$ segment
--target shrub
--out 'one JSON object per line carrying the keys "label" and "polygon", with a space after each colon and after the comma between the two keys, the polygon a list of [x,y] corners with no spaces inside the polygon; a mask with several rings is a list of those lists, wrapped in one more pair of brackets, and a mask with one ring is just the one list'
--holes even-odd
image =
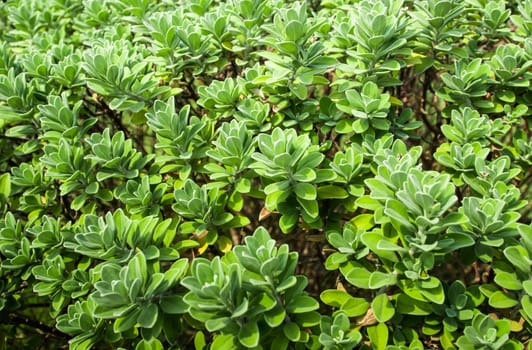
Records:
{"label": "shrub", "polygon": [[280,0],[175,1],[125,0],[10,0],[0,3],[0,348],[143,349],[424,349],[529,349],[532,330],[531,121],[532,109],[532,0],[330,0],[295,2]]}

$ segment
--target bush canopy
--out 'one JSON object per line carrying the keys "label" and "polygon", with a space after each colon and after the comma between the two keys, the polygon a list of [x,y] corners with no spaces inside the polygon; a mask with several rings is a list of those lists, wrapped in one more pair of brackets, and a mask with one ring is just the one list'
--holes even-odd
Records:
{"label": "bush canopy", "polygon": [[532,130],[532,0],[185,0],[8,0],[0,3],[0,349],[213,349],[367,349],[384,350],[433,349],[530,349],[532,326]]}

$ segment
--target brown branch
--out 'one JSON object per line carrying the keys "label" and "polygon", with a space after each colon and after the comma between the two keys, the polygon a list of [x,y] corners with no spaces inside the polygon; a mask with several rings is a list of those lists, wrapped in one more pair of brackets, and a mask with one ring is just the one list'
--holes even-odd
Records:
{"label": "brown branch", "polygon": [[11,313],[8,316],[7,324],[13,325],[17,327],[23,326],[27,326],[35,329],[36,332],[40,334],[45,334],[48,336],[52,336],[56,338],[63,338],[67,337],[67,336],[55,328],[47,325],[39,321],[31,319],[28,317],[23,315]]}
{"label": "brown branch", "polygon": [[433,125],[430,122],[427,117],[427,112],[424,105],[427,103],[427,91],[429,90],[430,86],[430,81],[431,77],[429,77],[429,71],[425,72],[424,76],[423,85],[423,95],[421,104],[420,113],[422,120],[426,127],[433,133],[434,133],[434,138],[437,139],[439,135],[439,130]]}

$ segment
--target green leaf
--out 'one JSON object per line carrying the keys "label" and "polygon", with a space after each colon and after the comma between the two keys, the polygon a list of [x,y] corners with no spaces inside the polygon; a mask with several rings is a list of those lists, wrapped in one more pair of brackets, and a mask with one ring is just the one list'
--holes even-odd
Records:
{"label": "green leaf", "polygon": [[238,348],[237,341],[236,337],[234,335],[230,334],[219,334],[214,336],[214,340],[211,345],[212,350],[213,349],[220,350],[233,350]]}
{"label": "green leaf", "polygon": [[289,213],[291,214],[283,214],[280,219],[279,222],[279,226],[281,229],[283,233],[287,233],[293,230],[297,224],[299,219],[299,215],[297,214]]}
{"label": "green leaf", "polygon": [[330,306],[335,307],[337,308],[341,306],[347,301],[353,297],[346,292],[341,290],[340,290],[329,289],[324,291],[320,294],[320,298],[322,302]]}
{"label": "green leaf", "polygon": [[510,90],[501,90],[503,91],[498,91],[495,96],[504,102],[511,103],[515,102],[515,100],[516,96],[514,92]]}
{"label": "green leaf", "polygon": [[271,184],[270,184],[264,188],[264,193],[267,195],[277,192],[282,191],[286,191],[290,186],[290,182],[288,181],[281,181],[279,182],[275,182]]}
{"label": "green leaf", "polygon": [[164,348],[161,342],[161,341],[156,338],[150,338],[149,340],[143,339],[139,342],[135,348],[135,350],[163,350]]}
{"label": "green leaf", "polygon": [[348,195],[347,191],[343,188],[338,186],[332,185],[326,185],[318,187],[317,191],[317,195],[319,199],[344,199],[348,197]]}
{"label": "green leaf", "polygon": [[96,194],[98,192],[99,188],[99,183],[97,182],[92,182],[85,188],[85,192],[89,194]]}
{"label": "green leaf", "polygon": [[371,304],[372,309],[376,319],[380,322],[385,322],[389,320],[394,316],[395,310],[392,304],[389,299],[387,294],[378,294],[373,300]]}
{"label": "green leaf", "polygon": [[298,21],[292,20],[286,25],[285,30],[287,40],[296,41],[300,38],[305,34],[305,25]]}
{"label": "green leaf", "polygon": [[11,184],[10,175],[9,173],[5,173],[1,175],[0,176],[0,201],[5,201],[10,196],[11,190]]}
{"label": "green leaf", "polygon": [[282,336],[279,336],[274,338],[271,345],[271,349],[285,350],[289,349],[289,341],[286,337]]}
{"label": "green leaf", "polygon": [[396,308],[397,312],[408,315],[423,316],[432,314],[432,308],[430,303],[414,299],[404,294],[399,294],[397,298],[396,304]]}
{"label": "green leaf", "polygon": [[307,97],[308,93],[308,89],[305,85],[301,84],[290,83],[289,86],[290,91],[298,98],[301,100],[305,100]]}
{"label": "green leaf", "polygon": [[[317,176],[316,171],[312,169],[307,167],[303,167],[293,174],[293,179],[299,182],[302,182],[307,183],[316,180]],[[320,160],[320,157],[316,159]],[[310,158],[309,156],[307,159]]]}
{"label": "green leaf", "polygon": [[442,304],[445,300],[445,293],[442,285],[440,280],[436,278],[432,277],[437,283],[437,287],[433,288],[423,288],[422,284],[421,283],[423,282],[416,281],[419,289],[419,292],[427,299],[437,304]]}
{"label": "green leaf", "polygon": [[249,193],[249,192],[251,189],[251,182],[249,179],[245,178],[241,178],[237,183],[237,184],[234,189],[240,193]]}
{"label": "green leaf", "polygon": [[197,331],[194,337],[194,349],[197,350],[203,350],[205,349],[207,345],[204,333],[201,331]]}
{"label": "green leaf", "polygon": [[509,294],[502,291],[497,291],[490,295],[488,302],[490,306],[500,309],[504,309],[513,307],[518,304],[518,301]]}
{"label": "green leaf", "polygon": [[327,290],[322,292],[320,296],[321,300],[326,304],[334,307],[339,308],[349,317],[356,317],[365,314],[368,309],[370,305],[365,299],[361,298],[357,298],[353,297],[344,291],[338,290]]}
{"label": "green leaf", "polygon": [[382,239],[377,242],[377,247],[379,250],[390,251],[396,251],[402,253],[406,253],[409,251],[408,250],[392,242],[385,239]]}
{"label": "green leaf", "polygon": [[291,55],[297,55],[298,51],[298,47],[294,42],[290,41],[283,41],[281,42],[280,42],[276,45],[280,48],[278,49],[283,52],[283,51]]}
{"label": "green leaf", "polygon": [[365,230],[369,230],[375,226],[374,216],[371,214],[360,214],[353,218],[351,221],[356,227]]}
{"label": "green leaf", "polygon": [[278,305],[272,309],[268,311],[264,314],[264,319],[269,326],[273,328],[280,326],[285,320],[286,318],[286,312],[285,310],[282,306]]}
{"label": "green leaf", "polygon": [[521,308],[520,312],[528,318],[528,322],[532,325],[532,297],[527,295],[523,296],[521,300],[521,304],[522,308]]}
{"label": "green leaf", "polygon": [[315,310],[319,308],[319,303],[313,298],[309,296],[303,295],[299,295],[294,298],[290,300],[286,306],[286,310],[290,313],[303,313]]}
{"label": "green leaf", "polygon": [[[95,316],[106,319],[115,318],[121,317],[130,313],[137,305],[128,305],[107,307],[105,302],[102,300],[98,300],[100,304],[105,308],[104,310],[96,309]],[[111,294],[105,295],[105,299],[110,299]],[[115,300],[108,302],[110,303],[117,302]],[[117,297],[112,299],[119,299]],[[113,296],[117,296],[114,293]]]}
{"label": "green leaf", "polygon": [[117,318],[114,323],[113,326],[113,330],[118,333],[121,332],[125,332],[129,330],[134,327],[137,323],[137,319],[139,314],[140,314],[140,310],[136,310],[124,317]]}
{"label": "green leaf", "polygon": [[241,215],[236,215],[227,223],[222,227],[237,228],[246,226],[250,223],[250,219],[247,216]]}
{"label": "green leaf", "polygon": [[88,198],[88,197],[86,193],[84,193],[80,195],[75,197],[71,203],[71,208],[76,211],[81,210],[81,209],[85,203]]}
{"label": "green leaf", "polygon": [[378,325],[372,326],[366,328],[367,333],[373,349],[378,350],[384,350],[388,342],[389,333],[387,327],[385,323],[379,323]]}
{"label": "green leaf", "polygon": [[240,304],[237,308],[233,310],[233,312],[231,316],[231,318],[235,319],[241,317],[247,312],[248,312],[249,307],[249,303],[247,298],[245,298]]}
{"label": "green leaf", "polygon": [[356,119],[352,124],[353,131],[358,134],[362,134],[367,131],[370,125],[368,119]]}
{"label": "green leaf", "polygon": [[352,121],[349,119],[341,119],[337,124],[335,128],[336,132],[337,132],[340,134],[347,134],[352,132],[353,130],[352,125]]}
{"label": "green leaf", "polygon": [[[314,172],[316,173],[316,177],[314,181],[314,183],[332,182],[338,177],[334,170],[330,169],[318,169]],[[320,163],[321,161],[321,156],[320,158]]]}
{"label": "green leaf", "polygon": [[160,306],[161,310],[165,313],[170,314],[183,314],[187,312],[189,308],[188,304],[183,301],[183,297],[180,295],[170,295],[161,297]]}
{"label": "green leaf", "polygon": [[378,289],[387,286],[392,286],[396,284],[397,280],[397,279],[396,275],[389,273],[384,273],[379,271],[375,271],[370,274],[368,282],[368,285],[370,289]]}
{"label": "green leaf", "polygon": [[410,221],[407,209],[402,203],[397,200],[387,200],[386,203],[386,207],[384,213],[389,216],[394,227],[400,232],[404,234],[408,234],[416,232],[416,228]]}
{"label": "green leaf", "polygon": [[142,284],[146,283],[148,279],[148,274],[146,260],[145,255],[141,252],[133,257],[129,262],[127,268],[127,277],[130,282],[136,279],[140,280]]}
{"label": "green leaf", "polygon": [[344,276],[348,282],[355,286],[359,288],[369,289],[369,281],[371,276],[371,272],[364,268],[359,268],[355,267],[355,268],[350,269]]}
{"label": "green leaf", "polygon": [[435,59],[431,57],[422,57],[419,59],[419,63],[416,63],[414,68],[417,75],[418,74],[422,73],[425,71],[431,67],[432,67],[435,61]]}
{"label": "green leaf", "polygon": [[140,327],[147,328],[152,328],[155,324],[157,320],[159,314],[158,312],[159,310],[156,304],[148,304],[147,306],[143,306],[137,320],[140,326]]}
{"label": "green leaf", "polygon": [[509,261],[521,272],[527,274],[530,272],[530,264],[527,260],[528,255],[526,251],[523,247],[519,246],[510,246],[504,250],[504,254]]}
{"label": "green leaf", "polygon": [[496,274],[494,280],[498,285],[506,289],[511,290],[520,290],[524,287],[523,286],[521,282],[515,273],[511,273],[502,271],[496,271]]}
{"label": "green leaf", "polygon": [[319,211],[318,204],[316,200],[306,200],[299,197],[297,197],[297,201],[301,206],[303,210],[309,217],[314,218],[318,218],[319,214]]}
{"label": "green leaf", "polygon": [[382,207],[382,204],[376,199],[375,199],[368,195],[366,195],[361,197],[356,200],[356,205],[362,208],[374,211]]}
{"label": "green leaf", "polygon": [[[294,315],[293,320],[302,328],[314,327],[315,326],[319,324],[321,317],[320,313],[316,311],[310,311],[312,312],[303,313]],[[308,333],[304,332],[302,332],[301,336],[300,341],[306,341],[304,340],[308,335]]]}
{"label": "green leaf", "polygon": [[256,322],[248,322],[243,325],[240,329],[238,334],[238,338],[241,344],[248,348],[253,348],[257,347],[260,338],[260,334],[258,326]]}
{"label": "green leaf", "polygon": [[444,240],[439,242],[445,241],[448,239],[453,241],[441,248],[440,251],[445,253],[457,250],[463,248],[471,246],[475,244],[475,240],[470,235],[463,233],[449,233],[444,236]]}
{"label": "green leaf", "polygon": [[393,262],[397,262],[398,260],[397,254],[395,252],[387,250],[382,250],[378,248],[378,244],[383,238],[382,234],[374,232],[366,232],[361,235],[361,239],[364,244],[370,249],[378,255],[381,259],[385,259]]}
{"label": "green leaf", "polygon": [[351,297],[351,298],[341,305],[340,309],[345,312],[347,316],[351,317],[355,317],[363,315],[366,313],[370,306],[370,302],[369,304],[365,299],[361,298],[357,298]]}
{"label": "green leaf", "polygon": [[301,336],[301,332],[299,327],[296,323],[290,322],[286,324],[285,324],[283,328],[283,332],[286,337],[291,341],[295,342],[299,341],[299,340]]}
{"label": "green leaf", "polygon": [[292,275],[286,278],[281,282],[277,285],[276,290],[279,294],[280,293],[294,286],[298,283],[298,280],[296,276]]}
{"label": "green leaf", "polygon": [[396,71],[400,69],[401,67],[400,63],[396,60],[388,60],[390,61],[386,61],[380,65],[379,66],[380,69],[383,69],[392,71]]}
{"label": "green leaf", "polygon": [[532,280],[522,281],[522,286],[525,292],[530,296],[532,296]]}
{"label": "green leaf", "polygon": [[228,326],[232,323],[232,320],[228,317],[214,317],[210,319],[208,319],[205,323],[205,327],[209,332],[213,332],[221,330]]}
{"label": "green leaf", "polygon": [[316,188],[312,185],[308,183],[299,183],[294,186],[294,191],[298,197],[303,199],[306,200],[315,200],[317,195],[317,193]]}

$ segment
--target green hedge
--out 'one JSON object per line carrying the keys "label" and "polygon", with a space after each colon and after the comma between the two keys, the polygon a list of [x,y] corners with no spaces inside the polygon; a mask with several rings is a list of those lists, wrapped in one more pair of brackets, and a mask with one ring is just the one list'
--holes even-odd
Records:
{"label": "green hedge", "polygon": [[330,0],[299,2],[280,0],[6,0],[0,4],[0,349],[246,349],[529,349],[532,330],[532,140],[532,0]]}

